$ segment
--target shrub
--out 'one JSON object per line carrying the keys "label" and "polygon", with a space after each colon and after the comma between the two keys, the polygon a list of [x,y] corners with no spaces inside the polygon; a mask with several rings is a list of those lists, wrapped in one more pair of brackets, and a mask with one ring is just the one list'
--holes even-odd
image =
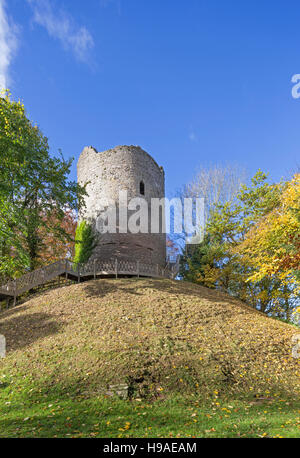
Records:
{"label": "shrub", "polygon": [[85,221],[81,221],[78,225],[76,230],[75,239],[75,255],[73,260],[75,264],[84,263],[88,261],[96,244],[96,239],[91,225]]}

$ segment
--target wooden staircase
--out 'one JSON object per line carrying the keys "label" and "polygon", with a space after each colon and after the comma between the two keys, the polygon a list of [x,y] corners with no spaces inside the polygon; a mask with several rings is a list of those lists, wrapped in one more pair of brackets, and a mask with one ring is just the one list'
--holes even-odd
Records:
{"label": "wooden staircase", "polygon": [[111,259],[106,261],[101,259],[92,259],[83,264],[75,264],[71,261],[67,259],[58,261],[47,266],[37,269],[18,278],[10,281],[0,286],[0,300],[10,299],[14,298],[14,306],[16,303],[17,297],[34,288],[45,284],[57,277],[64,276],[69,279],[79,282],[82,280],[87,280],[93,278],[108,276],[112,276],[116,277],[121,276],[153,277],[162,278],[170,278],[174,279],[177,275],[179,270],[179,255],[175,262],[167,262],[164,268],[158,265],[143,263],[139,261],[134,261],[119,259]]}

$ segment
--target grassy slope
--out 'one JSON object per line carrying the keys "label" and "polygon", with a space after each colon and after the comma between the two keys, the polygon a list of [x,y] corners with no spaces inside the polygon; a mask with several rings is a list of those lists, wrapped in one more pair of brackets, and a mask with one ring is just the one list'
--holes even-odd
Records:
{"label": "grassy slope", "polygon": [[[193,284],[164,280],[136,279],[99,280],[52,290],[0,315],[0,333],[6,335],[8,354],[0,363],[0,404],[2,411],[0,422],[0,436],[55,436],[94,436],[158,436],[181,435],[238,436],[281,435],[285,437],[299,435],[299,403],[296,399],[299,385],[298,361],[291,357],[291,338],[295,333],[295,328],[271,319],[227,296]],[[124,401],[106,396],[108,384],[129,383],[133,397],[133,401]]]}

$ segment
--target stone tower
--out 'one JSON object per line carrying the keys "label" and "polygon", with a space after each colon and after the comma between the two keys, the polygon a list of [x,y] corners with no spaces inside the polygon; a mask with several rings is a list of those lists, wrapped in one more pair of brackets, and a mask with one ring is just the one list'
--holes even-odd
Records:
{"label": "stone tower", "polygon": [[[165,194],[165,184],[164,171],[147,152],[137,146],[127,146],[123,145],[100,153],[94,147],[85,147],[80,155],[77,166],[78,183],[83,184],[88,183],[86,189],[88,194],[85,198],[86,207],[81,210],[80,219],[90,221],[94,226],[104,201],[107,208],[113,200],[118,205],[120,190],[127,191],[129,200],[135,197],[142,197],[148,202],[149,210],[149,229],[151,225],[150,203],[152,198],[163,198]],[[158,264],[164,268],[166,261],[166,237],[164,233],[141,233],[120,233],[117,229],[116,233],[101,234],[97,245],[92,256],[105,260],[115,258],[139,261],[151,264]],[[164,218],[163,213],[160,218]]]}

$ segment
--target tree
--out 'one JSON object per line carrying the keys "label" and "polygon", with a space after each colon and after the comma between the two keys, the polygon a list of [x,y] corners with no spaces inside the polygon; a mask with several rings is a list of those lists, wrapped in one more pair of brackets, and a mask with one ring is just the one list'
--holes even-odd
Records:
{"label": "tree", "polygon": [[83,220],[78,225],[76,230],[75,243],[75,255],[73,260],[75,264],[79,264],[87,262],[91,255],[96,245],[96,239],[95,235],[93,231],[92,225]]}
{"label": "tree", "polygon": [[[51,222],[43,227],[41,229],[40,237],[42,241],[43,263],[48,264],[66,258],[73,258],[75,251],[75,236],[77,224],[77,217],[76,212],[66,209],[63,220],[58,219],[55,212],[51,216]],[[46,226],[51,226],[51,232],[48,231]],[[63,231],[63,236],[59,236],[61,231]]]}
{"label": "tree", "polygon": [[[203,167],[199,169],[190,182],[183,186],[183,187],[178,193],[178,194],[184,206],[184,199],[188,198],[192,199],[194,208],[195,210],[195,198],[204,198],[204,217],[203,219],[204,229],[210,217],[211,213],[217,204],[223,204],[234,200],[245,179],[246,175],[245,170],[234,165],[227,165],[223,166],[219,165],[215,165],[207,168]],[[172,239],[177,245],[179,250],[184,253],[188,235],[184,228],[182,234],[172,234]],[[186,227],[182,223],[182,228]]]}
{"label": "tree", "polygon": [[181,259],[180,271],[180,275],[185,279],[206,286],[215,288],[215,284],[210,284],[208,280],[207,275],[209,269],[214,269],[216,265],[216,253],[211,243],[211,238],[209,234],[205,234],[203,241],[199,244],[195,245],[187,245],[184,253]]}
{"label": "tree", "polygon": [[217,165],[207,168],[201,167],[189,183],[185,185],[180,193],[182,197],[200,198],[204,198],[205,210],[205,220],[207,221],[216,205],[234,201],[239,190],[246,179],[246,174],[245,170],[234,165],[228,165],[222,166]]}
{"label": "tree", "polygon": [[[84,188],[68,178],[73,159],[65,160],[61,154],[57,157],[51,157],[49,150],[48,141],[37,126],[27,118],[24,106],[21,102],[12,100],[7,90],[5,96],[0,99],[0,158],[1,162],[0,175],[0,236],[1,250],[4,255],[0,262],[0,270],[4,276],[8,277],[35,268],[43,262],[43,253],[44,241],[42,237],[47,232],[51,232],[62,241],[69,239],[69,235],[60,224],[64,219],[66,210],[75,210],[83,204]],[[7,257],[11,257],[11,262],[7,263]]]}
{"label": "tree", "polygon": [[252,271],[248,278],[247,282],[257,282],[261,281],[265,278],[276,279],[279,287],[275,292],[273,299],[277,306],[278,312],[290,319],[296,302],[295,293],[299,291],[300,281],[299,275],[300,267],[300,174],[296,174],[292,179],[280,187],[281,191],[279,197],[277,205],[263,216],[247,233],[244,240],[239,246],[237,251],[243,256],[252,267]]}
{"label": "tree", "polygon": [[[287,275],[286,280],[283,278],[281,264],[288,261],[284,256],[277,257],[282,251],[284,242],[287,248],[293,240],[293,254],[297,252],[297,243],[300,227],[295,225],[295,218],[288,223],[286,215],[282,215],[282,208],[293,208],[289,214],[299,207],[299,195],[295,193],[295,186],[287,183],[269,184],[266,175],[259,170],[252,180],[250,186],[243,185],[237,194],[235,200],[215,205],[211,212],[206,228],[206,236],[203,243],[193,249],[193,253],[188,258],[186,265],[188,267],[184,277],[200,283],[206,286],[220,289],[245,301],[265,313],[269,313],[289,319],[295,306],[295,282]],[[267,221],[272,215],[277,215],[272,227]],[[277,268],[271,272],[272,260],[277,264]],[[294,261],[298,258],[296,254],[287,258]],[[281,227],[277,231],[278,217],[282,223]],[[293,196],[292,200],[287,201],[284,195]],[[277,238],[277,252],[274,243],[274,237]],[[266,245],[267,240],[273,244]],[[282,235],[278,239],[277,233]],[[281,238],[284,233],[286,238]]]}
{"label": "tree", "polygon": [[276,298],[284,293],[287,297],[287,291],[283,292],[284,288],[280,280],[277,276],[272,277],[265,275],[253,281],[251,276],[256,268],[242,252],[241,247],[247,235],[255,225],[278,205],[282,188],[285,183],[273,184],[268,184],[266,175],[259,170],[252,179],[250,186],[243,185],[234,203],[228,202],[223,205],[217,205],[208,224],[208,230],[214,240],[223,247],[223,257],[219,261],[219,268],[216,272],[217,287],[220,285],[220,280],[225,276],[226,281],[221,282],[221,288],[233,295],[238,297],[265,313],[276,313]]}

